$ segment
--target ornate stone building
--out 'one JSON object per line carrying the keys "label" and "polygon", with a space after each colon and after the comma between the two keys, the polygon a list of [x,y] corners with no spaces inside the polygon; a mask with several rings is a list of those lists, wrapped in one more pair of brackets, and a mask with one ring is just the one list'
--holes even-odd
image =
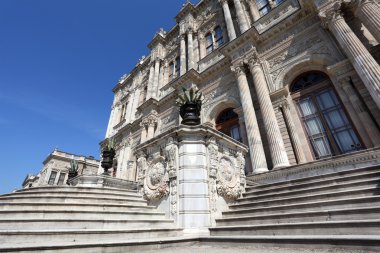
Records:
{"label": "ornate stone building", "polygon": [[41,171],[36,175],[28,174],[22,184],[23,188],[38,187],[52,185],[65,185],[67,181],[70,167],[72,161],[76,161],[78,168],[78,175],[96,175],[100,164],[98,160],[91,156],[88,157],[80,155],[76,155],[55,149],[54,151],[50,153],[43,163],[43,167]]}
{"label": "ornate stone building", "polygon": [[158,139],[161,145],[165,146],[164,135],[180,125],[180,116],[174,101],[183,87],[197,87],[204,95],[201,124],[244,143],[249,149],[245,171],[246,175],[251,175],[373,148],[380,146],[380,90],[379,44],[380,34],[379,6],[377,1],[337,1],[273,0],[251,1],[204,0],[196,4],[186,3],[175,18],[177,23],[169,32],[159,31],[149,44],[150,55],[139,60],[135,68],[128,74],[123,76],[113,90],[115,95],[107,131],[106,138],[114,137],[119,144],[117,150],[117,177],[138,182],[139,160],[141,156],[148,158],[149,152],[137,152],[141,146],[153,139]]}

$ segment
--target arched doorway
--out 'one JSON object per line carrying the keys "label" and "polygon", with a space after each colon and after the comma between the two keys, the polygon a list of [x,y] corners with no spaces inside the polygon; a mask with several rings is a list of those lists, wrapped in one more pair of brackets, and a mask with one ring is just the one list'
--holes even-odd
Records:
{"label": "arched doorway", "polygon": [[239,120],[238,114],[233,111],[233,108],[227,108],[220,113],[216,119],[216,129],[221,132],[231,137],[236,140],[240,141],[241,142],[242,140],[240,131]]}
{"label": "arched doorway", "polygon": [[362,145],[335,91],[332,86],[330,79],[324,73],[318,72],[308,72],[297,77],[290,87],[291,95],[296,105],[297,111],[300,118],[316,159],[320,159],[361,149]]}

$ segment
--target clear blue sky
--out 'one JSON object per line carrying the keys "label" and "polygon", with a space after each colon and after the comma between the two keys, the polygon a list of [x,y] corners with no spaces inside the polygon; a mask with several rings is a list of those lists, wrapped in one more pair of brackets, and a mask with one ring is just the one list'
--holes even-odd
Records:
{"label": "clear blue sky", "polygon": [[140,57],[149,53],[147,45],[161,26],[167,31],[175,24],[174,17],[186,0],[28,0],[0,0],[0,164],[0,194],[19,188],[27,173],[36,173],[41,169],[43,160],[56,147],[64,151],[85,155],[92,155],[99,159],[99,142],[104,138],[113,97],[112,89],[122,75],[129,72]]}

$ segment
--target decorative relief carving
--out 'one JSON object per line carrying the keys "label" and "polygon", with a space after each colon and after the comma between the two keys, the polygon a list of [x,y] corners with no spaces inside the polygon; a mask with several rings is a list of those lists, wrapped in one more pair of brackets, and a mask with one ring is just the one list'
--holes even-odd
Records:
{"label": "decorative relief carving", "polygon": [[169,193],[169,184],[168,186],[169,179],[168,174],[165,167],[165,158],[161,156],[157,156],[156,158],[151,159],[151,161],[148,161],[148,165],[145,173],[143,193],[145,199],[150,200],[157,200],[165,196]]}
{"label": "decorative relief carving", "polygon": [[145,152],[141,151],[139,151],[137,155],[137,181],[139,185],[143,185],[145,176],[145,171],[147,167],[146,155]]}
{"label": "decorative relief carving", "polygon": [[240,168],[233,162],[229,156],[222,156],[219,161],[218,171],[217,176],[217,190],[218,194],[229,200],[235,200],[240,197],[243,190],[240,184]]}
{"label": "decorative relief carving", "polygon": [[177,179],[178,157],[178,144],[174,138],[169,136],[167,145],[165,148],[165,154],[167,162],[167,166],[169,179],[170,181],[170,211],[172,216],[175,216],[177,212]]}

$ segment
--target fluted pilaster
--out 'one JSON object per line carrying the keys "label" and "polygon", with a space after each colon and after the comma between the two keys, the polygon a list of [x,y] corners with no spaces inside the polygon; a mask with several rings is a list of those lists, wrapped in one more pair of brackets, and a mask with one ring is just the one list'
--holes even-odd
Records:
{"label": "fluted pilaster", "polygon": [[242,33],[243,33],[249,29],[249,28],[243,8],[240,0],[233,0],[234,2],[235,7],[237,16],[238,17],[238,21],[241,34]]}
{"label": "fluted pilaster", "polygon": [[351,29],[344,19],[339,9],[335,5],[335,8],[325,13],[321,13],[320,15],[325,26],[329,28],[349,59],[371,95],[379,109],[380,107],[380,66]]}
{"label": "fluted pilaster", "polygon": [[244,67],[241,63],[240,65],[233,66],[232,71],[236,74],[239,92],[243,109],[245,122],[247,130],[247,134],[248,142],[250,150],[250,158],[251,156],[253,174],[261,173],[268,171],[264,150],[260,133],[258,126],[257,120],[250,92],[246,75],[244,71]]}
{"label": "fluted pilaster", "polygon": [[150,68],[149,76],[148,81],[148,86],[146,100],[150,99],[153,95],[154,72],[155,66],[152,64]]}
{"label": "fluted pilaster", "polygon": [[223,10],[226,24],[227,25],[227,29],[229,38],[230,41],[236,38],[236,34],[230,11],[227,0],[220,0],[220,2],[222,5]]}
{"label": "fluted pilaster", "polygon": [[266,81],[265,76],[256,53],[254,53],[249,60],[249,65],[257,95],[267,136],[269,144],[269,148],[274,168],[279,168],[289,166],[289,163],[285,147],[280,130],[278,124],[273,106],[270,97],[269,92]]}
{"label": "fluted pilaster", "polygon": [[305,155],[303,151],[301,142],[297,133],[297,130],[294,124],[292,116],[290,109],[290,105],[289,101],[286,99],[281,103],[281,108],[286,125],[288,129],[293,148],[295,155],[297,159],[298,163],[305,163],[306,159]]}
{"label": "fluted pilaster", "polygon": [[193,69],[194,67],[194,56],[193,39],[193,33],[194,32],[190,31],[187,33],[188,45],[188,70]]}
{"label": "fluted pilaster", "polygon": [[180,65],[181,63],[180,70],[180,74],[181,76],[186,73],[186,49],[185,34],[181,34],[183,35],[180,35]]}

